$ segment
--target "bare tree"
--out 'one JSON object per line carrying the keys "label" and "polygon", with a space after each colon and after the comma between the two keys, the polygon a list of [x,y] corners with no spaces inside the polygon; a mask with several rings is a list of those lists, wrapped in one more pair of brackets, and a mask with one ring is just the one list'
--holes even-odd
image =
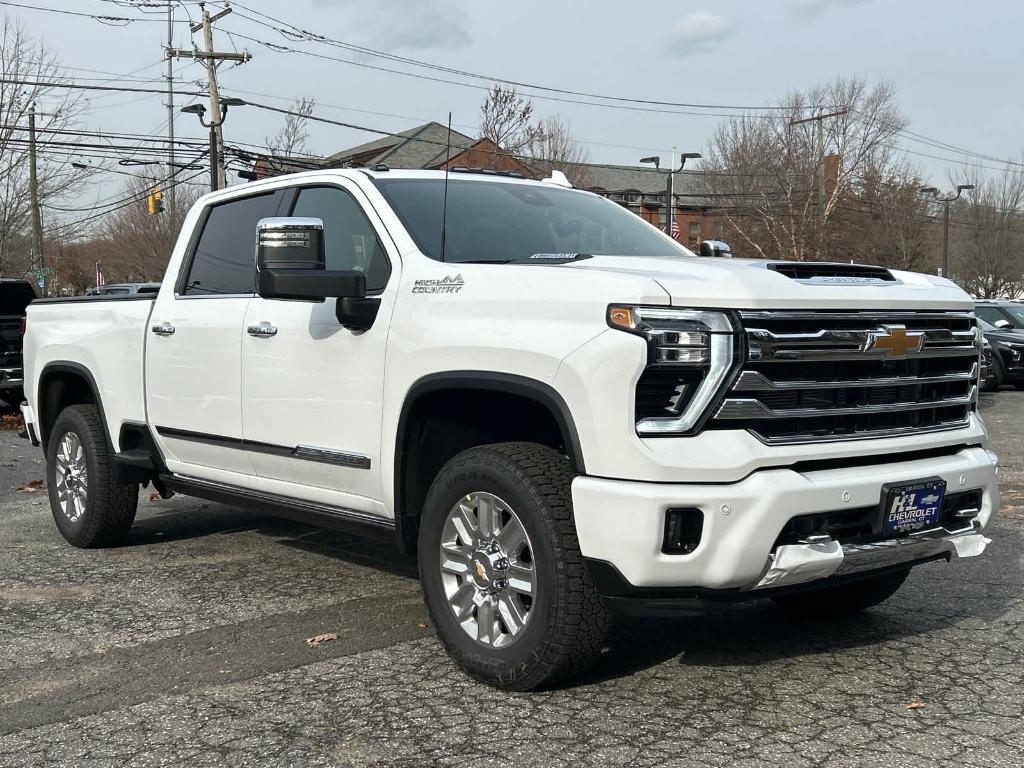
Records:
{"label": "bare tree", "polygon": [[283,124],[275,136],[266,138],[266,147],[273,158],[286,158],[307,155],[307,142],[309,138],[308,125],[308,120],[315,110],[316,102],[312,97],[303,96],[296,99],[291,109],[292,114],[286,116]]}
{"label": "bare tree", "polygon": [[[891,141],[906,123],[896,107],[894,88],[885,82],[870,88],[863,80],[841,78],[804,92],[791,93],[771,112],[731,118],[717,128],[701,166],[708,195],[723,205],[722,215],[747,246],[763,257],[780,257],[798,260],[819,259],[827,255],[837,211],[856,183],[870,171],[888,174],[896,156]],[[805,118],[833,114],[818,121],[798,122]]]}
{"label": "bare tree", "polygon": [[552,170],[562,170],[576,186],[588,186],[587,170],[588,152],[573,139],[570,124],[556,114],[534,122],[533,100],[519,95],[515,89],[494,84],[481,107],[480,135],[495,143],[495,161],[500,151],[524,160],[541,175],[549,175]]}
{"label": "bare tree", "polygon": [[164,189],[163,201],[166,207],[163,212],[153,215],[147,213],[146,198],[150,190],[161,187],[154,181],[134,177],[124,186],[124,197],[130,199],[127,204],[104,217],[97,228],[89,252],[100,265],[108,281],[146,282],[160,280],[175,244],[185,215],[204,189],[200,186],[180,183],[176,188],[175,203],[172,207]]}
{"label": "bare tree", "polygon": [[294,113],[287,115],[281,127],[273,137],[266,137],[265,144],[269,155],[264,172],[268,175],[278,175],[307,169],[311,166],[306,160],[312,157],[308,150],[309,133],[308,128],[309,118],[315,110],[316,102],[312,97],[303,96],[295,99],[290,111]]}
{"label": "bare tree", "polygon": [[975,188],[954,204],[951,210],[951,270],[953,278],[972,295],[981,298],[994,298],[1019,295],[1024,289],[1024,167],[1009,164],[1003,172],[995,176],[985,176],[979,168],[964,168],[954,180],[954,184],[974,184]]}
{"label": "bare tree", "polygon": [[489,139],[503,151],[516,155],[524,154],[531,145],[543,136],[542,128],[532,122],[533,114],[533,105],[530,99],[520,96],[514,88],[506,88],[496,83],[491,87],[481,107],[481,120],[479,129],[481,137]]}
{"label": "bare tree", "polygon": [[918,171],[904,163],[895,163],[888,167],[869,167],[851,185],[848,193],[837,207],[833,218],[829,255],[833,260],[877,264],[901,270],[933,272],[937,264],[935,256],[939,233],[936,223],[929,218],[927,201],[919,194],[923,183]]}
{"label": "bare tree", "polygon": [[544,175],[549,175],[552,170],[560,170],[565,173],[572,183],[579,188],[591,185],[587,165],[589,158],[588,152],[572,138],[571,125],[563,120],[557,115],[551,115],[537,124],[537,134],[525,149],[525,154],[530,158],[529,163]]}
{"label": "bare tree", "polygon": [[[45,45],[33,39],[23,26],[5,15],[0,26],[0,200],[0,274],[20,275],[32,267],[30,253],[31,208],[30,204],[28,115],[32,106],[36,107],[37,177],[38,198],[43,215],[44,232],[47,222],[48,207],[57,199],[71,192],[88,173],[72,168],[68,143],[75,143],[76,136],[64,132],[75,128],[87,104],[81,92],[37,83],[59,82],[65,79],[59,60]],[[60,148],[48,144],[56,141],[64,143]]]}

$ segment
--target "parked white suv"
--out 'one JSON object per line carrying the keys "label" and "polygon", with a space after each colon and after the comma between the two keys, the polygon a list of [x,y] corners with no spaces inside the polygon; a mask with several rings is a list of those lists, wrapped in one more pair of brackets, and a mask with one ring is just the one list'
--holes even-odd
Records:
{"label": "parked white suv", "polygon": [[190,211],[158,294],[45,300],[30,305],[25,349],[27,402],[22,409],[31,437],[46,448],[51,509],[61,534],[76,547],[107,545],[124,537],[135,516],[139,483],[336,527],[382,532],[418,558],[424,595],[439,635],[455,661],[475,677],[512,690],[543,686],[587,665],[602,647],[609,612],[679,613],[701,601],[766,596],[810,612],[862,609],[892,595],[915,563],[981,554],[988,541],[982,533],[998,506],[995,463],[976,409],[980,345],[971,299],[943,278],[851,265],[699,258],[627,210],[592,193],[495,174],[391,171],[381,167],[290,175],[206,195]]}

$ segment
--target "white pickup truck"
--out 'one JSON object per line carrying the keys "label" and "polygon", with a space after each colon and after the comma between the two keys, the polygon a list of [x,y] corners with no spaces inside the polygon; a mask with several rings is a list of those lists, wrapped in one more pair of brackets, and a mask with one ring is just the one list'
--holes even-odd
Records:
{"label": "white pickup truck", "polygon": [[701,258],[617,204],[554,179],[539,182],[465,169],[444,173],[376,168],[297,173],[203,196],[188,215],[158,294],[35,301],[28,310],[23,414],[32,440],[46,449],[49,497],[58,529],[71,544],[86,548],[118,542],[133,523],[141,484],[337,527],[383,532],[418,560],[424,596],[440,638],[455,661],[474,677],[511,690],[546,686],[585,666],[601,649],[610,614],[682,614],[708,602],[771,596],[790,610],[820,613],[861,609],[890,597],[917,563],[981,554],[989,540],[983,534],[998,506],[996,463],[976,408],[981,343],[970,298],[944,278],[855,265]]}

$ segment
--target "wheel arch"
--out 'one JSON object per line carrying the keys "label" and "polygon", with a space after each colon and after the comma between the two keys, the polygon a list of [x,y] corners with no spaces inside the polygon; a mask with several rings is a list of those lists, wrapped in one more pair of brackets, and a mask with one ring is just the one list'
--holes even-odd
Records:
{"label": "wheel arch", "polygon": [[418,379],[408,390],[401,409],[396,434],[393,473],[394,515],[399,548],[406,554],[415,553],[420,504],[430,481],[409,471],[417,466],[418,459],[411,443],[420,415],[419,408],[433,396],[444,394],[456,396],[466,392],[478,397],[528,404],[535,415],[545,414],[554,426],[561,446],[576,473],[585,473],[585,461],[579,437],[571,411],[560,394],[552,386],[536,379],[503,372],[460,370],[429,374]]}
{"label": "wheel arch", "polygon": [[84,365],[71,361],[53,361],[46,364],[40,373],[36,393],[36,413],[40,431],[40,439],[45,451],[51,430],[61,411],[70,405],[85,404],[94,404],[99,412],[108,446],[112,447],[106,416],[96,381],[91,371]]}

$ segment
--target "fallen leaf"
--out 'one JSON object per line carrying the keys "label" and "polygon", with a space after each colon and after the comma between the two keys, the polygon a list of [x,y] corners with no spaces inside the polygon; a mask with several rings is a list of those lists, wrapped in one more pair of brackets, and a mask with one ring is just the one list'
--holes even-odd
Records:
{"label": "fallen leaf", "polygon": [[416,626],[421,629],[425,629],[427,628],[427,624],[422,622],[418,622]]}
{"label": "fallen leaf", "polygon": [[158,491],[153,491],[149,495],[148,499],[151,503],[160,499],[160,495]]}
{"label": "fallen leaf", "polygon": [[39,490],[43,487],[43,480],[32,480],[32,481],[16,487],[16,492],[20,492],[33,493]]}
{"label": "fallen leaf", "polygon": [[337,633],[325,633],[306,639],[306,643],[311,647],[316,647],[325,642],[337,640]]}
{"label": "fallen leaf", "polygon": [[20,414],[12,413],[0,414],[0,430],[19,430],[23,429],[23,423]]}
{"label": "fallen leaf", "polygon": [[926,707],[926,703],[919,701],[915,701],[906,706],[908,710],[913,710],[922,709]]}

